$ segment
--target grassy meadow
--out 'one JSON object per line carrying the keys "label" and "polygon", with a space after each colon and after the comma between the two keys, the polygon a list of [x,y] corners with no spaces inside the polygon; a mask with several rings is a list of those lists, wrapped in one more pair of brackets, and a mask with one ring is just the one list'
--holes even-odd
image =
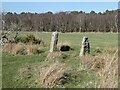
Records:
{"label": "grassy meadow", "polygon": [[[38,38],[42,39],[43,40],[45,44],[41,46],[43,52],[36,54],[25,55],[13,54],[7,52],[3,52],[2,55],[2,83],[2,87],[5,88],[44,88],[48,87],[63,88],[114,88],[118,86],[117,83],[117,74],[116,76],[117,68],[117,61],[118,57],[116,53],[117,53],[118,39],[118,34],[114,33],[59,33],[59,37],[58,44],[63,43],[68,43],[73,50],[68,51],[64,52],[58,51],[51,53],[49,53],[50,42],[51,40],[51,34],[53,33],[43,32],[21,32],[20,31],[19,36],[24,36],[28,34],[33,34]],[[81,49],[81,44],[83,36],[84,36],[88,37],[90,44],[91,48],[91,52],[90,54],[85,56],[86,57],[79,57],[80,47]],[[62,79],[64,82],[64,84],[56,84],[59,78],[55,79],[52,77],[60,77],[60,75],[67,77],[67,78]],[[52,73],[51,74],[52,70],[56,69],[56,72]],[[43,77],[45,76],[48,71],[49,76]],[[44,79],[44,83],[42,82],[43,80],[41,79]],[[13,34],[14,36],[14,33],[12,33],[11,38]],[[59,64],[56,62],[59,61]],[[108,73],[112,73],[112,75],[110,74]]]}

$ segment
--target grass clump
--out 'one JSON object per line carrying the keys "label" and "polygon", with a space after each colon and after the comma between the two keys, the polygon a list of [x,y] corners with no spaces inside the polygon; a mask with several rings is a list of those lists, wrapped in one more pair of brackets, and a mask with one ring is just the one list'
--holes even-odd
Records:
{"label": "grass clump", "polygon": [[[86,68],[95,72],[96,76],[98,76],[100,80],[99,85],[95,86],[98,88],[117,88],[118,86],[118,62],[117,64],[118,60],[118,56],[117,55],[118,51],[116,48],[116,52],[113,51],[115,50],[113,49],[108,49],[110,50],[110,54],[109,51],[107,53],[103,54],[99,54],[99,56],[97,53],[97,56],[92,56],[88,55],[84,57],[80,58],[82,59],[82,63]],[[112,50],[112,54],[113,52],[115,53],[113,54],[111,56],[111,52]],[[106,52],[106,49],[105,50]]]}
{"label": "grass clump", "polygon": [[[36,84],[37,87],[48,88],[57,87],[55,86],[67,83],[67,78],[68,78],[65,73],[66,71],[66,65],[62,63],[54,63],[46,61],[45,61],[46,63],[41,64],[37,64],[31,65],[29,64],[24,66],[24,67],[22,66],[18,71],[18,75],[15,76],[15,79],[19,82],[24,81],[22,80],[27,80],[26,85],[29,85],[29,87],[34,87],[32,86]],[[33,83],[32,81],[30,85],[29,82],[32,80],[33,80]]]}
{"label": "grass clump", "polygon": [[27,54],[26,49],[24,44],[20,43],[16,44],[13,45],[12,54],[16,55],[17,54],[22,55],[26,55]]}
{"label": "grass clump", "polygon": [[25,45],[22,43],[16,43],[18,44],[12,43],[6,43],[3,48],[3,52],[11,53],[12,54],[17,54],[24,55],[28,52],[25,51]]}
{"label": "grass clump", "polygon": [[44,51],[43,47],[39,45],[29,44],[29,45],[21,43],[6,43],[3,48],[3,52],[12,53],[10,54],[18,55],[16,54],[22,55],[26,55],[39,54],[44,52]]}
{"label": "grass clump", "polygon": [[65,64],[56,63],[52,65],[51,65],[47,71],[44,75],[42,82],[44,84],[48,87],[52,87],[51,86],[53,87],[58,84],[65,84],[63,83],[67,82],[66,79],[67,77],[66,78],[64,74],[65,70],[65,67],[66,69]]}
{"label": "grass clump", "polygon": [[29,44],[31,45],[26,45],[27,53],[28,55],[35,54],[43,53],[44,51],[43,52],[43,47],[42,47],[38,45],[37,45]]}

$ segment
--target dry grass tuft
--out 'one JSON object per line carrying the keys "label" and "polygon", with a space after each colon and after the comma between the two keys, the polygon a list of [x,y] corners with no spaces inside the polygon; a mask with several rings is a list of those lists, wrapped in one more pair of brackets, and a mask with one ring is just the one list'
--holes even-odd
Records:
{"label": "dry grass tuft", "polygon": [[[90,55],[80,58],[82,59],[82,63],[86,66],[85,67],[94,71],[95,71],[96,74],[99,78],[100,76],[100,84],[97,86],[95,87],[100,88],[117,88],[118,86],[118,55],[117,57],[118,53],[118,50],[112,49],[114,50],[110,49],[109,50],[107,53],[108,54],[102,55],[104,54],[100,55],[100,54],[96,56],[90,56]],[[113,53],[114,51],[114,54],[113,55],[109,54],[112,52]]]}
{"label": "dry grass tuft", "polygon": [[118,52],[116,49],[116,51],[112,57],[108,55],[109,56],[105,56],[106,60],[105,66],[99,73],[98,71],[98,76],[102,77],[101,78],[100,83],[101,84],[97,87],[102,88],[118,88],[118,58],[116,58],[117,52]]}
{"label": "dry grass tuft", "polygon": [[19,44],[15,44],[13,45],[12,54],[15,54],[26,55],[27,53],[25,49],[25,45],[21,43],[17,43]]}
{"label": "dry grass tuft", "polygon": [[64,77],[65,69],[66,68],[65,64],[56,63],[52,65],[51,65],[47,71],[48,72],[45,72],[43,76],[44,76],[42,82],[44,85],[51,87],[52,86],[53,87],[58,84],[63,83],[65,82],[65,78],[67,77]]}
{"label": "dry grass tuft", "polygon": [[7,52],[11,53],[13,48],[13,44],[11,43],[5,43],[5,45],[3,47],[3,52]]}
{"label": "dry grass tuft", "polygon": [[53,53],[49,53],[47,56],[46,60],[52,61],[50,60],[55,60],[61,56],[62,54],[62,52],[51,52]]}
{"label": "dry grass tuft", "polygon": [[61,63],[53,63],[49,64],[49,62],[44,63],[46,64],[39,65],[41,64],[31,65],[25,65],[25,66],[20,68],[18,71],[19,74],[16,76],[16,79],[22,80],[26,79],[30,79],[30,78],[34,79],[34,83],[36,83],[39,87],[41,86],[45,88],[55,87],[56,85],[63,84],[67,83],[68,79],[66,75],[65,76],[66,69],[66,65]]}
{"label": "dry grass tuft", "polygon": [[31,45],[26,45],[27,54],[29,55],[42,53],[43,52],[43,48],[38,45],[29,44]]}
{"label": "dry grass tuft", "polygon": [[17,54],[21,55],[25,55],[38,54],[43,52],[43,48],[39,45],[32,44],[28,45],[21,43],[6,43],[3,48],[3,52],[6,52],[17,55]]}
{"label": "dry grass tuft", "polygon": [[102,51],[100,47],[96,47],[94,51],[96,53],[102,53]]}
{"label": "dry grass tuft", "polygon": [[3,52],[6,52],[14,54],[18,54],[22,55],[26,54],[25,47],[25,45],[21,43],[16,44],[14,43],[6,43],[3,48]]}
{"label": "dry grass tuft", "polygon": [[89,69],[91,69],[95,71],[98,71],[102,69],[103,67],[104,69],[105,63],[105,59],[100,57],[101,56],[91,56],[90,55],[80,58],[82,59],[82,63]]}
{"label": "dry grass tuft", "polygon": [[102,50],[106,53],[110,54],[114,54],[116,52],[117,48],[113,48],[107,47],[109,48],[105,48]]}

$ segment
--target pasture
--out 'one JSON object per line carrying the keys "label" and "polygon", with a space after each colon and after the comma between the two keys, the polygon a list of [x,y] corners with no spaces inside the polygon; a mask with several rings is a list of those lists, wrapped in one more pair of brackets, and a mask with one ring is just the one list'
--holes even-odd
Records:
{"label": "pasture", "polygon": [[[73,50],[68,51],[64,52],[59,51],[53,52],[51,55],[49,52],[51,37],[52,33],[46,32],[19,32],[19,36],[24,36],[28,34],[32,34],[41,39],[44,41],[45,45],[42,46],[43,52],[38,54],[26,55],[15,55],[10,53],[4,52],[2,54],[2,68],[3,72],[2,81],[2,87],[5,88],[43,88],[47,87],[64,88],[90,88],[101,87],[103,88],[108,87],[113,88],[118,86],[117,83],[117,76],[115,76],[117,71],[117,61],[118,57],[116,53],[117,48],[118,44],[118,34],[114,33],[59,33],[58,45],[60,43],[69,43],[70,46]],[[58,60],[60,64],[64,66],[63,72],[64,72],[67,79],[64,79],[64,84],[55,84],[51,81],[45,78],[46,82],[43,85],[41,78],[42,78],[41,73],[39,76],[39,73],[43,72],[43,76],[45,76],[44,73],[45,73],[56,63],[56,59]],[[85,36],[89,38],[89,40],[91,48],[91,53],[88,55],[84,57],[80,58],[79,55],[82,40],[83,36]],[[56,77],[59,77],[58,74],[54,73],[50,78],[55,77],[54,75],[56,75]],[[115,74],[110,75],[106,74],[109,72],[112,73],[114,71]],[[55,68],[60,67],[59,65],[55,65]],[[113,83],[111,82],[110,84],[110,79],[112,79]],[[99,48],[99,52],[95,51]],[[12,33],[11,37],[15,34],[13,33]],[[100,64],[99,68],[97,66]],[[59,72],[62,76],[62,71],[61,73]],[[102,74],[104,71],[104,75]],[[106,84],[105,82],[104,80],[106,80]],[[105,77],[108,76],[108,78]],[[50,79],[53,80],[55,79]]]}

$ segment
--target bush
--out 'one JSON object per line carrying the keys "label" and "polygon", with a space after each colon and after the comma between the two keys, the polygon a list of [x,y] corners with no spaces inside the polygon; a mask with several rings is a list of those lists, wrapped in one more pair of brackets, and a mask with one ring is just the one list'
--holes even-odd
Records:
{"label": "bush", "polygon": [[36,38],[33,34],[30,34],[25,37],[17,37],[16,39],[16,43],[20,42],[25,43],[30,43],[31,42],[33,44],[39,44],[44,41],[41,40]]}
{"label": "bush", "polygon": [[26,43],[26,37],[17,37],[16,39],[16,43],[22,42],[20,43]]}
{"label": "bush", "polygon": [[30,34],[31,35],[27,35],[26,38],[26,42],[34,42],[36,39],[34,35]]}
{"label": "bush", "polygon": [[40,43],[44,41],[37,39],[36,39],[33,41],[33,44],[42,44]]}

